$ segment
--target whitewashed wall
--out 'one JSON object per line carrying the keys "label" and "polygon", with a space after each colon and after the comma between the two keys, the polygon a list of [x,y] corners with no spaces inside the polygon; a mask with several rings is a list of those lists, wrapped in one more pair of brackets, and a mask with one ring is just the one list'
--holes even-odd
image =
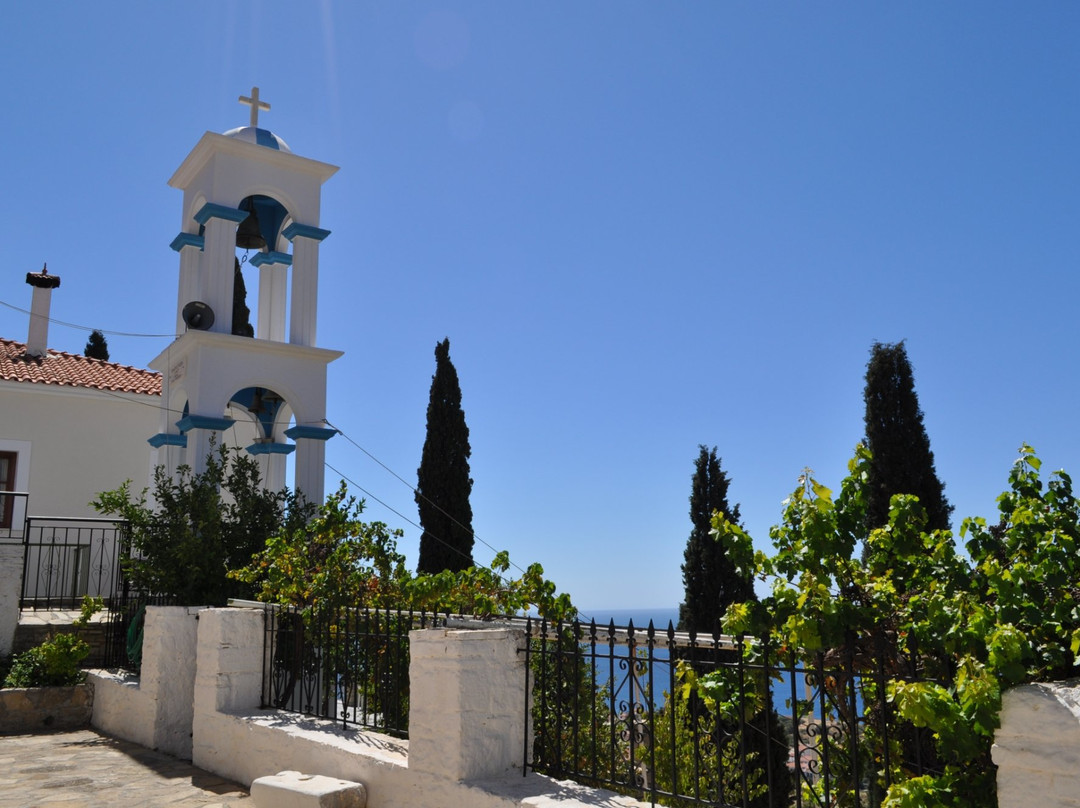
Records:
{"label": "whitewashed wall", "polygon": [[22,544],[0,542],[0,656],[6,656],[11,654],[19,616],[19,600],[23,571],[23,548]]}
{"label": "whitewashed wall", "polygon": [[1063,682],[1028,684],[1007,690],[1002,697],[1001,725],[996,734],[991,757],[997,767],[998,808],[1080,808],[1080,679]]}
{"label": "whitewashed wall", "polygon": [[[150,609],[144,650],[144,682],[110,681],[107,675],[95,674],[95,688],[106,687],[105,699],[94,707],[94,727],[151,747],[179,734],[165,729],[190,717],[192,760],[197,766],[246,785],[259,777],[294,770],[364,783],[369,808],[540,808],[557,805],[561,808],[645,808],[639,801],[534,774],[522,775],[525,696],[524,655],[517,652],[525,640],[521,631],[510,629],[467,630],[437,629],[411,632],[410,702],[410,742],[280,711],[259,709],[264,654],[262,611],[242,609],[210,609],[198,611],[196,664],[191,692],[181,645],[152,640],[150,635],[184,634],[192,619],[190,611]],[[183,683],[177,689],[192,696],[189,702],[164,697],[170,692],[169,671],[177,671]]]}
{"label": "whitewashed wall", "polygon": [[192,727],[199,609],[183,607],[149,607],[144,626],[142,675],[98,671],[90,675],[95,694],[91,724],[104,732],[187,760],[192,757]]}
{"label": "whitewashed wall", "polygon": [[131,479],[136,492],[146,486],[149,478],[151,451],[147,439],[157,432],[158,396],[107,393],[92,390],[0,381],[0,442],[18,442],[21,447],[17,463],[17,473],[30,493],[29,509],[32,515],[82,517],[98,515],[89,504],[99,492],[117,487],[126,479]]}

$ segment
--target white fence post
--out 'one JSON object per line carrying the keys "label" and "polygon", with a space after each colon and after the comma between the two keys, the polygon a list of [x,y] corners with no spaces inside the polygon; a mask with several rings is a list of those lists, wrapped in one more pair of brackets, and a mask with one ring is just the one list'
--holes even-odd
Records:
{"label": "white fence post", "polygon": [[525,632],[508,628],[471,630],[443,628],[410,631],[410,680],[409,769],[457,781],[490,778],[521,770],[525,729]]}
{"label": "white fence post", "polygon": [[192,708],[196,668],[196,642],[199,607],[147,607],[144,627],[141,672],[139,677],[99,671],[90,676],[95,688],[92,725],[106,733],[187,759],[192,755]]}
{"label": "white fence post", "polygon": [[996,734],[991,756],[998,769],[998,808],[1025,808],[1036,803],[1042,808],[1074,808],[1080,804],[1080,702],[1080,679],[1063,682],[1026,684],[1009,689],[1002,696],[1001,725]]}

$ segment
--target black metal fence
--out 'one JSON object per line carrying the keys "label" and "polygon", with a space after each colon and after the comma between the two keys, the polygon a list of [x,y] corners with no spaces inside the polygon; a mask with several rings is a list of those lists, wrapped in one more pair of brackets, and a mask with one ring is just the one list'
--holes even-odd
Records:
{"label": "black metal fence", "polygon": [[104,655],[103,667],[139,673],[141,667],[143,634],[147,606],[177,606],[176,598],[167,596],[153,595],[133,589],[122,583],[119,592],[109,604],[105,614]]}
{"label": "black metal fence", "polygon": [[88,666],[125,667],[137,669],[128,657],[126,633],[136,607],[130,604],[131,595],[125,582],[122,563],[130,548],[128,526],[125,521],[102,518],[28,516],[27,511],[28,494],[21,492],[4,492],[0,497],[0,544],[19,547],[22,555],[22,574],[18,594],[20,610],[61,612],[45,624],[31,623],[18,627],[15,648],[28,648],[45,638],[49,632],[67,630],[79,611],[85,596],[103,599],[105,611],[79,632],[92,648],[84,664]]}
{"label": "black metal fence", "polygon": [[127,524],[122,521],[99,518],[70,518],[30,516],[26,518],[22,537],[24,548],[24,564],[20,608],[35,610],[78,610],[84,596],[101,597],[108,608],[119,594],[121,586],[121,559],[128,550]]}
{"label": "black metal fence", "polygon": [[532,750],[526,752],[525,767],[556,777],[615,790],[660,805],[759,808],[878,806],[893,779],[934,772],[936,759],[930,739],[893,715],[885,697],[886,681],[916,658],[894,659],[882,648],[878,654],[865,654],[854,639],[839,656],[779,654],[762,641],[677,633],[670,624],[666,631],[605,626],[528,621],[528,666],[532,696]]}
{"label": "black metal fence", "polygon": [[290,607],[267,605],[264,610],[266,629],[262,706],[333,720],[343,725],[364,727],[407,738],[409,695],[409,630],[417,628],[430,628],[445,624],[444,616],[410,611],[339,609],[300,610]]}

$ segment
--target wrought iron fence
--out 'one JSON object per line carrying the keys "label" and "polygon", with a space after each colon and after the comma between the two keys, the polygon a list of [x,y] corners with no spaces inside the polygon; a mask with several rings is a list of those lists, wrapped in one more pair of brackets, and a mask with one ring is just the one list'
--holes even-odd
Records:
{"label": "wrought iron fence", "polygon": [[531,686],[532,749],[526,749],[525,768],[629,794],[657,805],[824,808],[879,805],[893,779],[937,770],[932,740],[893,715],[884,697],[887,680],[901,670],[917,673],[917,654],[898,659],[881,648],[868,655],[855,637],[839,656],[778,654],[763,641],[675,632],[670,623],[666,631],[617,627],[529,620],[527,626],[528,690]]}
{"label": "wrought iron fence", "polygon": [[109,602],[104,619],[105,625],[103,660],[102,664],[105,668],[126,670],[137,674],[141,669],[143,633],[147,606],[170,606],[177,605],[176,599],[168,596],[154,595],[133,589],[122,582],[118,594]]}
{"label": "wrought iron fence", "polygon": [[417,628],[430,628],[445,624],[445,616],[398,610],[328,608],[310,610],[266,604],[264,611],[266,625],[262,706],[333,720],[343,725],[364,727],[407,738],[409,695],[409,630]]}
{"label": "wrought iron fence", "polygon": [[104,598],[108,607],[118,594],[121,584],[120,560],[127,551],[127,522],[101,518],[72,518],[31,516],[26,518],[23,534],[24,564],[20,608],[35,610],[78,610],[85,595]]}

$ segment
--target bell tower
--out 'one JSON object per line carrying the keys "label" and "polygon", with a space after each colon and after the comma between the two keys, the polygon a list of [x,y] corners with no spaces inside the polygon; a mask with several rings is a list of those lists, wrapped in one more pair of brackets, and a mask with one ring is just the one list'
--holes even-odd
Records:
{"label": "bell tower", "polygon": [[[291,486],[317,505],[323,500],[325,443],[336,432],[326,426],[326,367],[343,352],[316,347],[319,246],[331,234],[320,226],[321,185],[337,171],[337,167],[296,155],[280,137],[258,125],[259,112],[271,109],[255,88],[239,101],[250,106],[250,124],[221,134],[206,132],[168,182],[183,193],[181,228],[170,247],[180,255],[176,322],[177,338],[149,364],[164,375],[160,431],[148,440],[156,450],[153,462],[174,474],[182,463],[202,472],[213,443],[240,447],[259,458],[265,487],[277,489],[285,485],[286,456],[295,451],[295,477]],[[243,267],[258,287],[254,326],[245,321],[245,303],[238,291],[246,286]],[[244,251],[243,266],[237,252]]]}

